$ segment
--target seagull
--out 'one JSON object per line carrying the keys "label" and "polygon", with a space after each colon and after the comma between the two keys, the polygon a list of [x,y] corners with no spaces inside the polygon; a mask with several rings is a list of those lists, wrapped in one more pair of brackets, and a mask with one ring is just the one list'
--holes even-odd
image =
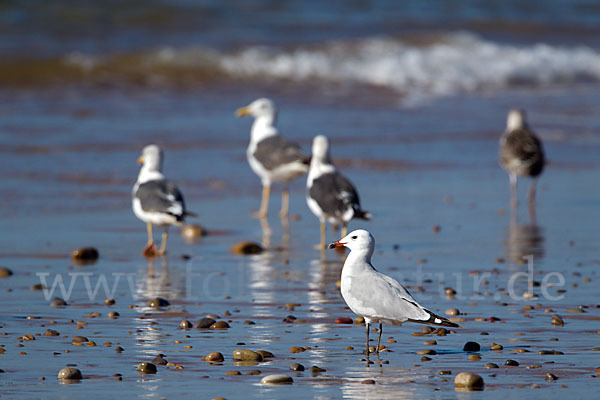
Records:
{"label": "seagull", "polygon": [[329,244],[329,248],[344,247],[349,248],[350,252],[343,266],[341,277],[341,293],[346,303],[353,312],[365,318],[366,327],[366,354],[369,355],[369,332],[371,323],[379,322],[379,328],[376,352],[379,353],[383,322],[399,325],[406,321],[440,326],[459,327],[458,325],[423,308],[398,281],[377,271],[371,263],[375,245],[375,238],[367,230],[356,230],[339,240]]}
{"label": "seagull", "polygon": [[261,178],[263,189],[260,209],[257,213],[257,217],[264,218],[267,214],[271,183],[274,181],[283,183],[281,217],[287,217],[289,205],[289,191],[288,186],[289,182],[301,175],[308,172],[308,158],[303,155],[299,145],[282,137],[275,126],[277,113],[275,105],[270,99],[260,98],[245,107],[236,110],[237,117],[248,115],[255,117],[251,130],[251,137],[247,152],[248,161],[253,171]]}
{"label": "seagull", "polygon": [[[142,164],[137,180],[132,191],[132,204],[135,215],[141,220],[147,223],[148,242],[142,254],[148,257],[153,257],[157,255],[164,255],[167,241],[168,229],[170,225],[182,226],[186,216],[195,216],[190,212],[186,211],[183,196],[174,183],[166,179],[162,173],[163,151],[156,145],[149,145],[143,148],[142,155],[138,158],[138,163]],[[161,246],[158,251],[153,240],[152,229],[152,224],[164,227]]]}
{"label": "seagull", "polygon": [[526,116],[524,111],[520,109],[511,109],[508,114],[506,130],[500,138],[499,151],[500,165],[508,172],[510,181],[511,191],[511,205],[514,209],[517,205],[517,176],[528,176],[534,178],[530,186],[528,198],[531,206],[534,202],[536,189],[536,181],[544,169],[545,161],[544,153],[541,141],[530,129],[526,121]]}
{"label": "seagull", "polygon": [[307,181],[307,203],[311,211],[319,218],[321,227],[321,240],[319,248],[325,249],[326,222],[342,224],[342,237],[346,236],[348,222],[354,218],[370,220],[370,213],[361,209],[358,193],[350,181],[337,171],[331,160],[329,152],[329,142],[326,136],[320,135],[314,138],[312,148],[312,156]]}

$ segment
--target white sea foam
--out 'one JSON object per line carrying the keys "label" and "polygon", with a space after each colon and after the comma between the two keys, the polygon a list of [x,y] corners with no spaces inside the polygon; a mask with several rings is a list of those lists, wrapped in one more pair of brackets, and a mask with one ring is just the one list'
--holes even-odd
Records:
{"label": "white sea foam", "polygon": [[289,79],[297,81],[316,80],[346,84],[356,83],[381,86],[391,88],[407,95],[443,96],[463,92],[495,90],[517,85],[540,86],[577,82],[584,80],[600,81],[600,52],[588,47],[560,47],[541,44],[519,46],[490,42],[470,33],[452,33],[424,45],[412,45],[399,39],[387,38],[373,38],[354,41],[330,43],[322,46],[297,48],[287,51],[263,47],[250,47],[233,54],[223,55],[219,62],[220,66],[230,74],[240,77],[260,77]]}

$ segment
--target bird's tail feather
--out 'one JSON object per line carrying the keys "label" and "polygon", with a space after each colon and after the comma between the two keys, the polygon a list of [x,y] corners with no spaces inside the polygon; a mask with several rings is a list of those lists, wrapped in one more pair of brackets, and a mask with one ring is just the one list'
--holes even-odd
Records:
{"label": "bird's tail feather", "polygon": [[461,326],[455,323],[454,323],[443,317],[437,315],[433,313],[428,310],[424,310],[429,314],[429,319],[425,320],[408,319],[411,322],[432,325],[452,327],[458,328]]}
{"label": "bird's tail feather", "polygon": [[355,210],[354,217],[359,219],[370,220],[372,216],[371,215],[368,211],[360,210]]}
{"label": "bird's tail feather", "polygon": [[187,216],[192,217],[198,217],[198,214],[193,212],[188,211],[184,211],[184,214],[183,215],[187,217]]}

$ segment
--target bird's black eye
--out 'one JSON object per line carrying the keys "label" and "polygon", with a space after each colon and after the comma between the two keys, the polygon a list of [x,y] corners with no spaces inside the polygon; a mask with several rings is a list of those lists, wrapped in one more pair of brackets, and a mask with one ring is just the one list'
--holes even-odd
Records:
{"label": "bird's black eye", "polygon": [[352,236],[351,239],[357,239],[357,236]]}

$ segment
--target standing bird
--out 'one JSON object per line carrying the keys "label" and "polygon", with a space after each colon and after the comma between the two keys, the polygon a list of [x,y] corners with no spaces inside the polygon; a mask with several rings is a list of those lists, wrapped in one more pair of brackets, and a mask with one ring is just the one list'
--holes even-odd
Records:
{"label": "standing bird", "polygon": [[321,230],[321,237],[320,248],[325,248],[326,222],[342,224],[342,237],[346,236],[348,222],[354,218],[370,220],[370,213],[361,209],[358,193],[350,181],[337,171],[331,160],[329,152],[329,143],[327,137],[320,135],[314,138],[312,148],[312,156],[307,181],[307,202],[310,209],[320,220]]}
{"label": "standing bird", "polygon": [[513,109],[508,112],[506,132],[501,136],[499,146],[500,147],[499,154],[500,164],[509,174],[511,189],[511,207],[517,208],[517,176],[528,176],[534,178],[530,186],[528,198],[531,206],[534,203],[537,179],[543,171],[545,163],[545,159],[542,144],[538,137],[530,130],[526,120],[525,111],[518,109]]}
{"label": "standing bird", "polygon": [[[134,213],[138,218],[147,223],[148,241],[147,245],[142,253],[144,256],[151,257],[164,254],[167,241],[168,229],[170,225],[182,226],[185,216],[193,216],[194,214],[186,211],[183,196],[175,184],[166,179],[162,173],[163,152],[157,145],[149,145],[143,148],[142,155],[138,158],[138,163],[142,164],[137,180],[132,191],[132,204]],[[164,227],[161,246],[159,250],[155,246],[152,234],[152,224]]]}
{"label": "standing bird", "polygon": [[345,301],[351,310],[365,319],[366,325],[366,353],[368,358],[369,350],[369,333],[371,323],[379,322],[379,329],[376,351],[378,354],[382,331],[382,322],[390,323],[398,325],[406,321],[434,325],[453,327],[459,327],[458,325],[429,311],[418,304],[406,289],[394,279],[377,271],[371,263],[375,245],[374,237],[367,230],[355,230],[342,239],[329,244],[329,248],[346,247],[351,250],[342,268],[341,281],[341,293]]}
{"label": "standing bird", "polygon": [[264,218],[267,214],[271,183],[275,181],[284,183],[280,215],[283,217],[287,216],[289,207],[289,182],[308,171],[308,158],[302,154],[300,146],[294,142],[289,141],[282,137],[275,126],[277,113],[275,106],[271,100],[261,97],[245,107],[236,110],[237,117],[252,115],[255,119],[251,129],[251,137],[247,152],[248,161],[253,171],[261,178],[263,188],[261,206],[256,216]]}

